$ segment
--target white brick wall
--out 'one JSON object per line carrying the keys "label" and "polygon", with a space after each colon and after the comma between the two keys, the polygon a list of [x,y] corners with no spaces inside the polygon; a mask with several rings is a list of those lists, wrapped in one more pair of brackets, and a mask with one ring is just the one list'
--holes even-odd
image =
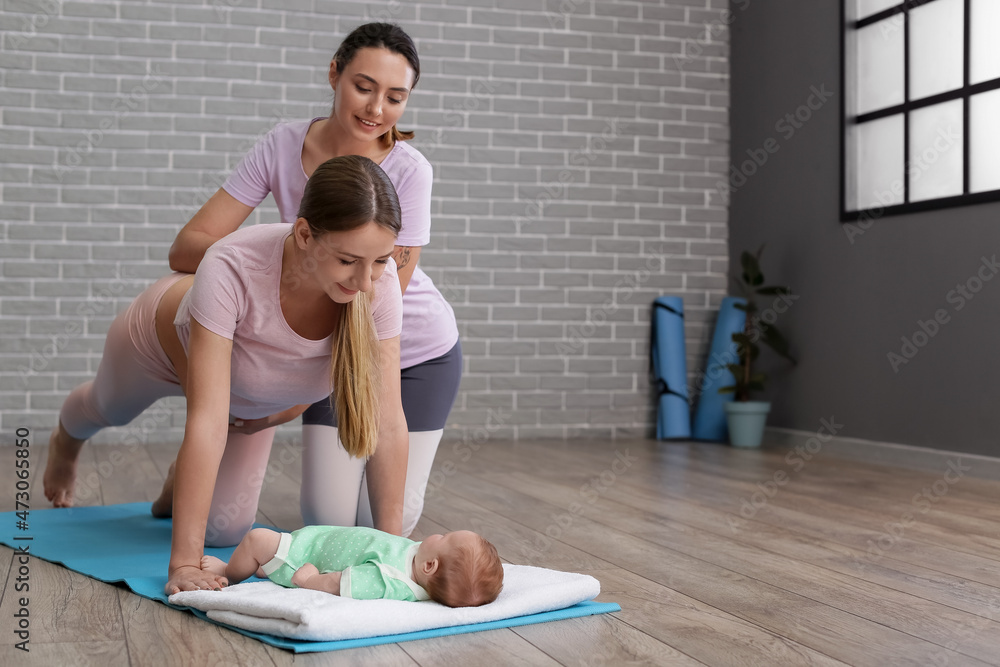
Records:
{"label": "white brick wall", "polygon": [[[67,392],[96,371],[109,321],[136,293],[167,271],[166,252],[177,231],[218,186],[255,139],[279,120],[326,114],[331,98],[325,74],[332,51],[349,30],[368,19],[399,22],[416,40],[424,70],[401,126],[418,130],[415,143],[435,166],[433,239],[420,261],[456,310],[466,358],[466,373],[447,437],[457,439],[649,435],[655,414],[647,376],[649,302],[662,293],[684,295],[691,376],[703,365],[713,308],[725,292],[727,210],[715,193],[728,159],[728,49],[724,0],[459,0],[369,3],[328,0],[94,1],[5,0],[1,14],[0,95],[2,102],[0,189],[0,380],[0,435],[5,443],[21,425],[47,433]],[[180,439],[184,404],[171,399],[126,429],[108,430],[99,439],[118,442],[128,433],[157,441]],[[266,203],[250,221],[271,221],[274,208]]]}

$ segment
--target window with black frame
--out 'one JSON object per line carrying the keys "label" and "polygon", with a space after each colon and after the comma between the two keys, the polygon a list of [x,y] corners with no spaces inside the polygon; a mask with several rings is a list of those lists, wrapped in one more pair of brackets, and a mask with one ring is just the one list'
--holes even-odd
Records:
{"label": "window with black frame", "polygon": [[1000,200],[1000,0],[844,0],[843,79],[844,101],[842,219],[855,220],[928,209]]}

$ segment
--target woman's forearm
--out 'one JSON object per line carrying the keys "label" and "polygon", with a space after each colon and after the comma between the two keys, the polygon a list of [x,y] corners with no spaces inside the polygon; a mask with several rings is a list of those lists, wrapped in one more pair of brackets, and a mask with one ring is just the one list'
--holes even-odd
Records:
{"label": "woman's forearm", "polygon": [[304,404],[295,406],[273,416],[271,426],[276,426],[286,423],[295,419],[304,413],[312,404]]}
{"label": "woman's forearm", "polygon": [[214,587],[225,583],[224,578],[201,570],[201,558],[204,552],[205,537],[216,481],[228,438],[232,341],[210,331],[192,317],[188,353],[188,378],[184,388],[187,399],[187,418],[184,437],[176,462],[173,493],[173,520],[168,582],[165,588],[168,594],[182,590],[192,590],[205,586]]}
{"label": "woman's forearm", "polygon": [[217,237],[196,229],[183,229],[177,236],[168,253],[168,260],[171,270],[186,273],[195,273],[208,248],[217,241]]}
{"label": "woman's forearm", "polygon": [[189,566],[200,567],[201,558],[204,553],[205,536],[214,489],[225,441],[225,431],[215,435],[215,439],[221,439],[222,445],[213,447],[203,442],[192,441],[186,436],[177,459],[174,488],[172,537],[169,569],[171,573],[180,567]]}
{"label": "woman's forearm", "polygon": [[369,494],[375,528],[399,536],[402,531],[402,525],[408,452],[408,436],[404,421],[402,427],[396,426],[381,434],[375,454],[370,458],[366,466]]}
{"label": "woman's forearm", "polygon": [[220,188],[199,210],[178,234],[168,253],[168,259],[171,270],[189,273],[194,273],[208,249],[213,243],[238,229],[255,208],[242,203]]}

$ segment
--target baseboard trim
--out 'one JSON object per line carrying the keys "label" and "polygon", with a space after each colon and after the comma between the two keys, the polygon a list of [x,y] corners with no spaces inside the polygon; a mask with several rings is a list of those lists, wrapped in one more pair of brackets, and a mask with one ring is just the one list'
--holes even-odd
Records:
{"label": "baseboard trim", "polygon": [[[1000,458],[900,444],[845,437],[835,436],[822,443],[822,452],[841,458],[875,464],[888,465],[929,472],[940,472],[946,469],[950,461],[960,460],[966,465],[972,465],[970,476],[1000,482]],[[764,442],[766,446],[785,449],[805,444],[809,439],[817,436],[816,432],[767,426]]]}

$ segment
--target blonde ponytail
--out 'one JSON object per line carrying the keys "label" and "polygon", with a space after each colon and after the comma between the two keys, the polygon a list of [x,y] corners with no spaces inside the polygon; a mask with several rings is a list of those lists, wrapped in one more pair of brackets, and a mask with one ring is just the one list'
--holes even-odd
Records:
{"label": "blonde ponytail", "polygon": [[379,346],[371,310],[370,293],[359,292],[351,302],[344,304],[332,347],[331,378],[340,438],[347,453],[354,458],[368,458],[374,453],[378,438],[378,434],[381,376]]}
{"label": "blonde ponytail", "polygon": [[[331,375],[333,401],[342,443],[350,457],[369,458],[375,451],[378,438],[379,408],[381,397],[381,369],[379,347],[371,305],[372,291],[357,293],[351,301],[343,304],[331,347]],[[382,169],[368,158],[351,155],[333,158],[318,166],[305,186],[297,217],[305,219],[314,238],[321,239],[327,233],[349,231],[373,223],[397,236],[402,225],[398,198],[391,181]]]}

